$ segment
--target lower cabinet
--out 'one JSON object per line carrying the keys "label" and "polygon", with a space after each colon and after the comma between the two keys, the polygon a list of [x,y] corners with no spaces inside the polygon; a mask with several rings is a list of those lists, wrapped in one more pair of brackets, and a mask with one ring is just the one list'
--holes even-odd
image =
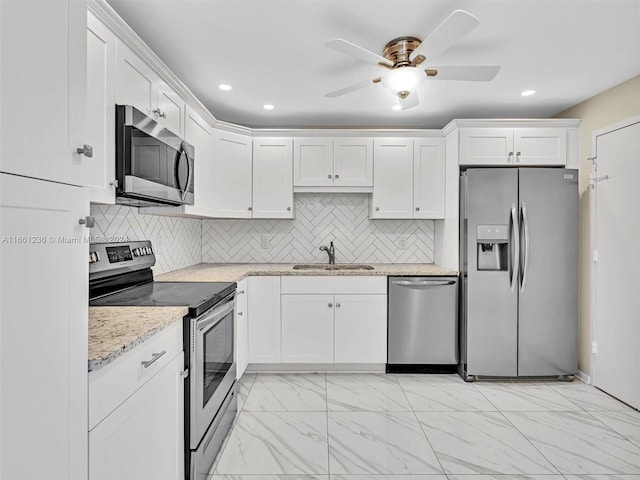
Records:
{"label": "lower cabinet", "polygon": [[281,362],[286,363],[333,363],[334,323],[334,295],[282,295],[282,320],[281,324],[282,332],[282,353]]}
{"label": "lower cabinet", "polygon": [[251,294],[248,298],[248,310],[249,320],[248,324],[249,358],[249,363],[281,363],[280,294],[280,276],[256,276],[249,277],[248,287]]}
{"label": "lower cabinet", "polygon": [[234,348],[236,368],[236,377],[239,381],[248,365],[248,356],[249,350],[248,345],[249,341],[248,336],[248,277],[237,283],[236,298],[234,336]]}
{"label": "lower cabinet", "polygon": [[387,359],[387,295],[335,295],[334,346],[334,362],[339,363],[386,363]]}

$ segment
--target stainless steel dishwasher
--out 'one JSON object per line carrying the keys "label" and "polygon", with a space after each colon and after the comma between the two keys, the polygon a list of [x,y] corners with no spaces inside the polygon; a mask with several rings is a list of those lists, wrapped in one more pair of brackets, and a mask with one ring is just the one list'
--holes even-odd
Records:
{"label": "stainless steel dishwasher", "polygon": [[455,371],[458,361],[458,286],[457,277],[388,277],[388,349],[387,372],[419,371],[434,372]]}

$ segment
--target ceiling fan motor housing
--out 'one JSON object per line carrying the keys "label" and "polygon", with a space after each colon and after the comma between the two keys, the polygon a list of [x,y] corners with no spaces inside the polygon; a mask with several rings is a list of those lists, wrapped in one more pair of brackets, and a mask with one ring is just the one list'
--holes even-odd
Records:
{"label": "ceiling fan motor housing", "polygon": [[[419,38],[408,36],[395,38],[387,43],[383,51],[383,56],[393,63],[393,68],[415,66],[425,60],[424,56],[419,56],[413,63],[410,58],[412,52],[418,48],[422,42]],[[418,59],[422,59],[419,62]]]}

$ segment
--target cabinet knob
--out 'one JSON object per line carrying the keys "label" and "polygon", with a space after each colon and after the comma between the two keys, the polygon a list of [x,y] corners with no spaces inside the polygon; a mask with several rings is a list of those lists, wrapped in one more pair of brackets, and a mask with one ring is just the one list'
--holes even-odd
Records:
{"label": "cabinet knob", "polygon": [[153,113],[157,116],[161,118],[167,119],[166,118],[166,113],[161,111],[160,109],[155,109],[151,112]]}
{"label": "cabinet knob", "polygon": [[287,211],[291,211],[291,207],[289,205],[286,209]]}
{"label": "cabinet knob", "polygon": [[340,306],[340,303],[336,303],[336,307],[339,308],[340,308],[341,304]]}
{"label": "cabinet knob", "polygon": [[328,305],[329,308],[332,308],[333,306],[332,302],[331,304],[330,302]]}
{"label": "cabinet knob", "polygon": [[85,144],[83,146],[76,149],[76,153],[77,153],[84,156],[89,158],[93,157],[93,149],[91,145]]}
{"label": "cabinet knob", "polygon": [[240,290],[236,293],[239,295],[244,294],[245,292],[244,290]]}
{"label": "cabinet knob", "polygon": [[508,155],[508,163],[512,162],[513,160],[513,152],[509,152]]}
{"label": "cabinet knob", "polygon": [[77,221],[80,225],[84,225],[87,228],[93,228],[95,225],[95,218],[91,216],[87,216],[83,218],[81,218]]}
{"label": "cabinet knob", "polygon": [[110,186],[116,188],[119,186],[119,183],[117,179],[115,180],[114,180],[110,182],[109,183]]}
{"label": "cabinet knob", "polygon": [[237,315],[239,316],[243,316],[243,312],[238,312]]}
{"label": "cabinet knob", "polygon": [[335,179],[339,179],[339,174],[335,174]]}
{"label": "cabinet knob", "polygon": [[250,207],[252,206],[248,207],[248,211],[252,211],[252,207]]}
{"label": "cabinet knob", "polygon": [[379,211],[379,207],[375,207],[375,211]]}
{"label": "cabinet knob", "polygon": [[420,207],[416,207],[415,210],[418,211],[420,210]]}
{"label": "cabinet knob", "polygon": [[331,179],[332,177],[332,176],[330,173],[328,176],[328,179]]}
{"label": "cabinet knob", "polygon": [[520,161],[521,152],[517,152],[516,155],[516,162],[519,163]]}

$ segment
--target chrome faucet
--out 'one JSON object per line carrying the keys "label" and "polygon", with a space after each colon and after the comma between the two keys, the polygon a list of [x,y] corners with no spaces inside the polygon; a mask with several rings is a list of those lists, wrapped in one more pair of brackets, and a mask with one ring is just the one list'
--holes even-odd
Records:
{"label": "chrome faucet", "polygon": [[329,257],[329,264],[335,264],[335,251],[333,243],[333,241],[331,241],[329,247],[325,246],[323,246],[319,247],[319,250],[324,251],[326,251]]}

